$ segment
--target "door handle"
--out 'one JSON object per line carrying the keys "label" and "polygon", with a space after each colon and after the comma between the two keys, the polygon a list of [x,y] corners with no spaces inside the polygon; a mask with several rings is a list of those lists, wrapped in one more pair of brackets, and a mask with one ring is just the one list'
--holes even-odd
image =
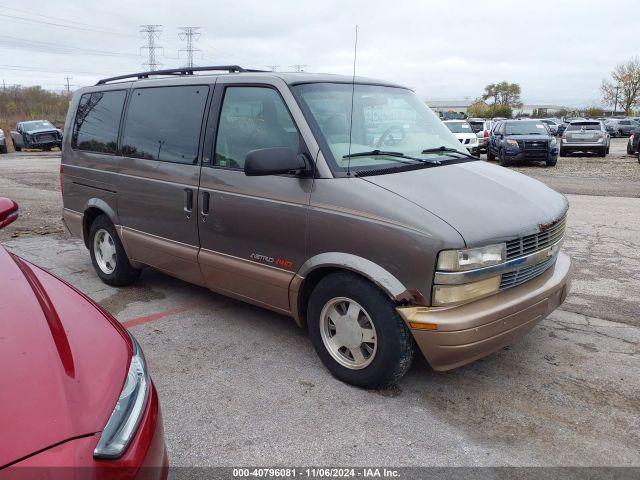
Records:
{"label": "door handle", "polygon": [[188,188],[184,188],[185,194],[185,203],[184,210],[187,214],[187,218],[189,218],[193,208],[193,190]]}
{"label": "door handle", "polygon": [[202,205],[201,212],[203,216],[204,217],[205,217],[209,214],[210,204],[210,193],[206,191],[202,193]]}

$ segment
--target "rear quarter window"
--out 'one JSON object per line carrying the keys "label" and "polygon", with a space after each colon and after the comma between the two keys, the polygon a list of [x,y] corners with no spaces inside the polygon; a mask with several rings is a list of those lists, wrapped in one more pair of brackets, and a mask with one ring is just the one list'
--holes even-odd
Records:
{"label": "rear quarter window", "polygon": [[115,154],[117,150],[117,140],[120,120],[126,96],[126,90],[95,92],[82,95],[77,110],[72,133],[72,148],[87,151],[110,154]]}
{"label": "rear quarter window", "polygon": [[207,86],[188,86],[155,87],[141,88],[133,90],[127,111],[122,138],[122,155],[129,157],[156,160],[178,163],[193,164],[197,162],[200,133],[209,89]]}

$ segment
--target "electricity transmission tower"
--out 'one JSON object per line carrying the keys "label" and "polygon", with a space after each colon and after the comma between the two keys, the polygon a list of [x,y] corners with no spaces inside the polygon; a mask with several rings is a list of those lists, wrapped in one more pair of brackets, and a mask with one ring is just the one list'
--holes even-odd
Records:
{"label": "electricity transmission tower", "polygon": [[278,67],[280,66],[278,65],[270,65],[268,66],[272,72],[276,72]]}
{"label": "electricity transmission tower", "polygon": [[163,65],[157,62],[156,55],[156,51],[161,49],[164,54],[164,50],[162,46],[156,45],[156,40],[160,37],[162,25],[154,25],[151,24],[147,25],[140,25],[140,34],[147,40],[147,45],[140,47],[140,50],[146,49],[148,53],[148,61],[142,64],[143,66],[147,66],[150,71],[154,71]]}
{"label": "electricity transmission tower", "polygon": [[178,50],[181,52],[186,52],[187,58],[187,62],[186,67],[190,68],[194,67],[193,58],[194,52],[199,52],[202,50],[194,47],[194,42],[201,34],[197,31],[202,27],[181,27],[178,29],[182,30],[178,35],[179,39],[186,42],[186,48]]}
{"label": "electricity transmission tower", "polygon": [[290,66],[293,68],[295,72],[304,72],[304,68],[308,65],[304,64],[295,64]]}

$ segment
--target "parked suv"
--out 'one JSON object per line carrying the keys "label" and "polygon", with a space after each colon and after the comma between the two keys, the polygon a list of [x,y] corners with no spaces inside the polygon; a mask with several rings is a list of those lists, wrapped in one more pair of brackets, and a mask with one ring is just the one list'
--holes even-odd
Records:
{"label": "parked suv", "polygon": [[479,140],[476,134],[468,122],[464,120],[449,120],[444,122],[447,127],[472,155],[479,155]]}
{"label": "parked suv", "polygon": [[27,121],[17,123],[16,130],[11,132],[11,136],[14,148],[18,152],[25,148],[42,149],[46,151],[50,150],[54,147],[62,147],[62,132],[47,120],[37,120],[35,121]]}
{"label": "parked suv", "polygon": [[502,166],[507,166],[512,163],[532,160],[545,162],[547,166],[555,166],[557,161],[558,149],[556,138],[548,130],[545,124],[536,120],[512,120],[503,121],[493,129],[490,137],[487,154],[488,160],[495,160],[496,156]]}
{"label": "parked suv", "polygon": [[584,120],[582,121],[572,121],[566,129],[562,137],[560,149],[560,156],[563,157],[569,153],[577,151],[598,153],[600,157],[604,157],[609,153],[610,145],[610,136],[603,123],[597,120]]}
{"label": "parked suv", "polygon": [[298,324],[306,327],[320,359],[337,378],[364,387],[381,387],[400,378],[410,368],[416,344],[435,370],[448,370],[468,363],[512,343],[563,302],[569,287],[570,258],[561,251],[568,205],[565,197],[531,178],[471,157],[462,144],[411,90],[386,82],[346,76],[248,71],[236,66],[205,68],[231,72],[217,75],[195,75],[203,68],[150,72],[108,79],[74,93],[66,122],[61,174],[65,223],[73,234],[83,238],[98,276],[107,284],[121,286],[133,283],[145,265],[195,284],[293,317]]}
{"label": "parked suv", "polygon": [[0,129],[0,154],[7,153],[7,145],[4,133],[2,129]]}
{"label": "parked suv", "polygon": [[494,122],[491,120],[487,120],[479,118],[472,118],[467,120],[468,122],[478,138],[479,145],[478,152],[481,153],[486,153],[489,137],[490,132],[492,128]]}

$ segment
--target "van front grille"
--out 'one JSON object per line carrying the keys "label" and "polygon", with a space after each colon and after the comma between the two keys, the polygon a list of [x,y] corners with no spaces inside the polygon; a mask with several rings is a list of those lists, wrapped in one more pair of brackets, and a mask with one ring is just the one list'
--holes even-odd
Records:
{"label": "van front grille", "polygon": [[509,260],[536,252],[552,245],[558,241],[564,236],[566,221],[566,215],[551,226],[545,230],[541,232],[514,239],[506,242],[506,258]]}
{"label": "van front grille", "polygon": [[503,274],[500,285],[501,290],[517,286],[530,280],[541,274],[554,264],[555,260],[555,256],[541,262],[541,263]]}

